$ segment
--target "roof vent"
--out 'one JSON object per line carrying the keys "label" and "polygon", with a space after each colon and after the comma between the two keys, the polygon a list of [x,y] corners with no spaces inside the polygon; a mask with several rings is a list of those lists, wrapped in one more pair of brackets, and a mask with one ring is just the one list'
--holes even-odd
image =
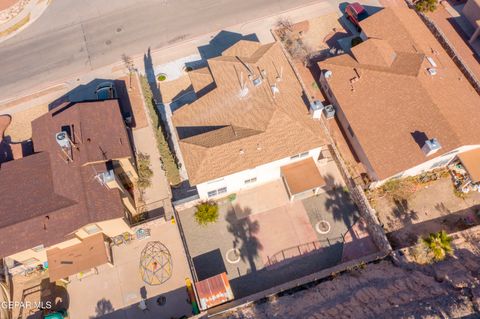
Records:
{"label": "roof vent", "polygon": [[322,112],[324,108],[324,106],[321,101],[317,100],[314,100],[314,101],[310,103],[310,113],[314,119],[320,119],[321,117]]}
{"label": "roof vent", "polygon": [[240,149],[239,153],[242,155],[245,153],[244,149]]}
{"label": "roof vent", "polygon": [[427,70],[430,75],[433,76],[437,74],[437,70],[434,68],[428,68]]}
{"label": "roof vent", "polygon": [[271,85],[271,90],[273,95],[275,96],[275,94],[280,93],[280,91],[277,85],[275,84],[273,85]]}
{"label": "roof vent", "polygon": [[253,79],[253,81],[252,81],[255,87],[257,87],[262,84],[262,78],[260,77],[256,77],[258,78]]}
{"label": "roof vent", "polygon": [[427,156],[431,155],[435,153],[440,149],[441,149],[441,146],[439,142],[436,138],[432,138],[432,139],[426,141],[423,147],[422,148],[423,153],[424,151],[425,156]]}
{"label": "roof vent", "polygon": [[324,73],[324,77],[327,79],[331,78],[333,74],[332,71],[328,70],[327,69]]}
{"label": "roof vent", "polygon": [[428,57],[427,58],[427,59],[430,64],[434,69],[435,67],[436,69],[437,65],[433,59],[434,58]]}

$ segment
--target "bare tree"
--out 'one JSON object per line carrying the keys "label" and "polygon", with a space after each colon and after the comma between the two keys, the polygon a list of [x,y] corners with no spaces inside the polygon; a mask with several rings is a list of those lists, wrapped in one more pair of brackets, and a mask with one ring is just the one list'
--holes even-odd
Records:
{"label": "bare tree", "polygon": [[129,56],[125,54],[122,54],[121,58],[124,65],[128,71],[129,77],[129,87],[131,90],[132,86],[132,75],[135,70],[135,66],[132,58]]}

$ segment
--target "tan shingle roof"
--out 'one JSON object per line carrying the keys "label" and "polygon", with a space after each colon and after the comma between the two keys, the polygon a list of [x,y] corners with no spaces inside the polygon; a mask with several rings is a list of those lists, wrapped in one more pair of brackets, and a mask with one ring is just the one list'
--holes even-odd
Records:
{"label": "tan shingle roof", "polygon": [[[353,50],[354,58],[348,55],[337,56],[320,63],[321,69],[332,71],[332,76],[328,81],[332,91],[379,179],[387,178],[441,154],[461,146],[480,143],[480,135],[478,131],[480,98],[438,42],[414,12],[408,9],[395,8],[395,10],[385,9],[362,21],[362,29],[369,38],[375,38],[372,48],[378,46],[379,40],[386,41],[394,51],[396,56],[390,67],[376,62],[384,60],[384,54],[376,50],[380,57],[375,59],[370,56],[375,51]],[[433,156],[425,157],[413,135],[425,134],[427,138],[437,138],[443,148]],[[437,65],[437,75],[430,76],[427,69],[433,67],[425,57],[431,57]],[[362,46],[373,40],[368,39]],[[359,76],[355,81],[350,80]]]}
{"label": "tan shingle roof", "polygon": [[[174,112],[173,121],[181,139],[180,144],[190,181],[193,185],[247,169],[318,147],[325,143],[321,127],[310,118],[307,107],[302,98],[302,89],[279,45],[275,43],[264,45],[247,41],[241,41],[220,56],[209,60],[209,68],[216,84],[216,88],[193,103]],[[273,96],[271,86],[276,84],[280,92]],[[262,83],[256,87],[253,83],[253,79],[261,79]],[[242,83],[248,90],[248,94],[242,95]],[[234,54],[251,54],[243,57]]]}

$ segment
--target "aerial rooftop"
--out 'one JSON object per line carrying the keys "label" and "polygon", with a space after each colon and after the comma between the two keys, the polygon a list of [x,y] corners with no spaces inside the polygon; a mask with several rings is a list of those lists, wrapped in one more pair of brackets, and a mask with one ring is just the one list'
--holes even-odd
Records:
{"label": "aerial rooftop", "polygon": [[[98,175],[109,170],[109,160],[119,158],[132,157],[132,151],[117,100],[100,101],[69,104],[53,110],[32,122],[32,131],[35,154],[16,160],[4,163],[0,167],[0,217],[0,230],[2,234],[0,241],[0,256],[6,256],[41,244],[50,245],[63,241],[73,232],[90,223],[124,216],[124,210],[118,189],[109,189],[99,182]],[[56,132],[68,131],[74,146],[70,155],[63,151],[56,140]]]}
{"label": "aerial rooftop", "polygon": [[208,69],[201,69],[190,72],[193,87],[203,91],[200,98],[192,104],[185,106],[174,112],[173,121],[180,138],[180,145],[190,181],[194,185],[277,160],[324,145],[323,135],[319,125],[309,117],[307,107],[302,97],[302,89],[279,44],[275,43],[263,45],[256,42],[242,40],[223,52],[221,56],[208,60]]}
{"label": "aerial rooftop", "polygon": [[473,88],[436,39],[423,23],[414,11],[401,8],[390,9],[386,8],[361,22],[362,30],[369,39],[352,48],[351,54],[345,54],[330,58],[320,63],[321,70],[330,70],[332,75],[327,81],[339,106],[346,117],[353,133],[356,137],[380,180],[389,177],[424,162],[433,157],[426,157],[421,148],[426,139],[437,138],[442,148],[434,156],[449,152],[461,146],[480,144],[480,135],[478,129],[480,121],[480,98]]}

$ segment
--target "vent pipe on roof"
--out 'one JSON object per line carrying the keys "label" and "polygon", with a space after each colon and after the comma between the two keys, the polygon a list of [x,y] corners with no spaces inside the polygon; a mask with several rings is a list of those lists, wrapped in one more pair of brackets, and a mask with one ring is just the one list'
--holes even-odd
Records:
{"label": "vent pipe on roof", "polygon": [[427,156],[431,155],[435,153],[442,148],[439,142],[436,138],[432,138],[432,139],[426,141],[423,147],[422,148],[423,153],[424,151],[425,156]]}

